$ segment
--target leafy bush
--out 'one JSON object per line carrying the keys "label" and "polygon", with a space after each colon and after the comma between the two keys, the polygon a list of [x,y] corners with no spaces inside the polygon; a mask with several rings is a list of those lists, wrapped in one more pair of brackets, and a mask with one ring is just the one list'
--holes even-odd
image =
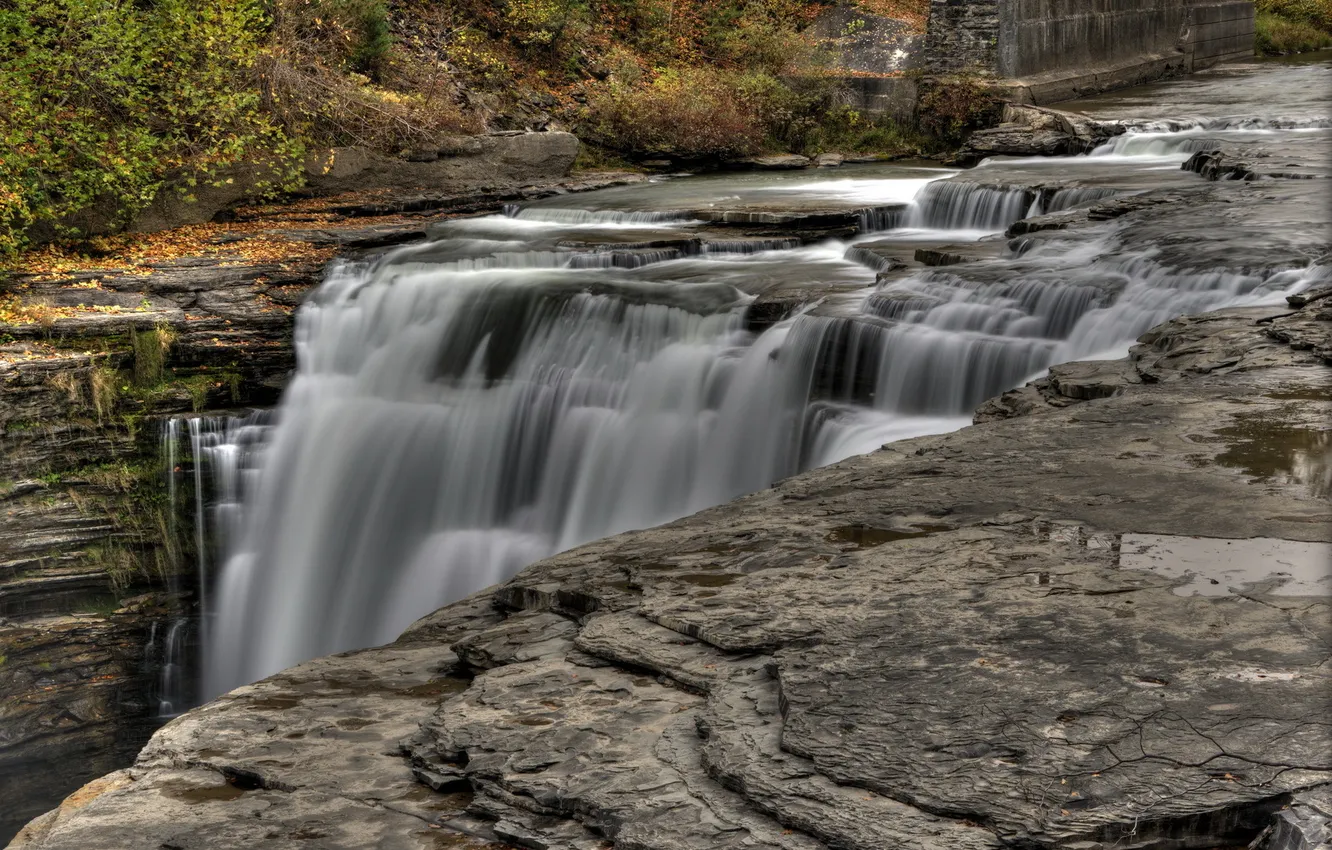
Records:
{"label": "leafy bush", "polygon": [[0,85],[6,93],[6,108],[0,112],[0,255],[22,246],[26,231],[38,220],[61,222],[68,233],[79,215],[102,209],[113,220],[124,221],[151,202],[170,175],[188,174],[183,182],[217,179],[222,169],[237,162],[263,160],[292,164],[300,152],[263,111],[258,93],[244,78],[259,54],[267,24],[263,0],[156,0],[152,5],[125,0],[9,0],[0,6]]}
{"label": "leafy bush", "polygon": [[675,67],[649,80],[643,75],[619,75],[600,87],[594,87],[579,128],[584,136],[604,148],[639,157],[667,156],[682,159],[722,159],[754,154],[762,150],[781,150],[813,154],[828,150],[868,150],[897,153],[916,148],[896,126],[887,121],[871,121],[841,103],[841,93],[828,78],[815,75],[785,80],[761,71],[736,72],[705,68]]}
{"label": "leafy bush", "polygon": [[1280,15],[1268,12],[1258,12],[1255,21],[1255,52],[1259,55],[1283,55],[1310,51],[1332,46],[1332,35],[1303,20],[1293,20]]}
{"label": "leafy bush", "polygon": [[826,151],[872,153],[899,156],[920,154],[926,145],[916,133],[904,128],[887,117],[871,118],[848,106],[842,105],[827,110],[815,131],[808,138],[805,152],[812,154]]}

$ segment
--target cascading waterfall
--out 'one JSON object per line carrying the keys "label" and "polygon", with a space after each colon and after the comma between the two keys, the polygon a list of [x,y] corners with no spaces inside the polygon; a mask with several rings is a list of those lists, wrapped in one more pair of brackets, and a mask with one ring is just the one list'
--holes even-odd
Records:
{"label": "cascading waterfall", "polygon": [[[703,240],[698,223],[679,212],[506,208],[504,215],[446,222],[425,245],[402,248],[371,264],[338,264],[297,318],[298,369],[266,440],[249,442],[247,469],[262,470],[227,493],[244,496],[226,523],[225,568],[213,594],[218,617],[208,632],[206,690],[212,695],[316,655],[391,640],[414,619],[444,603],[502,579],[540,557],[611,533],[660,523],[769,485],[779,478],[902,438],[959,427],[977,404],[1057,362],[1112,351],[1173,314],[1211,309],[1301,284],[1303,278],[1171,270],[1148,254],[1119,252],[1113,225],[1094,240],[1048,240],[999,259],[887,278],[874,287],[874,273],[892,267],[852,244],[821,249],[819,271],[863,283],[853,307],[809,309],[753,332],[746,329],[750,283],[779,276],[811,251],[792,242]],[[938,180],[924,183],[908,205],[867,207],[861,222],[948,241],[996,233],[1023,216],[1086,204],[1119,191],[1095,186],[1048,190]],[[197,444],[218,451],[231,444],[201,424]]]}
{"label": "cascading waterfall", "polygon": [[926,185],[910,206],[904,224],[908,227],[938,230],[967,230],[1000,231],[1008,225],[1024,217],[1040,194],[1028,188],[985,185],[958,181],[937,181]]}
{"label": "cascading waterfall", "polygon": [[[154,715],[162,719],[172,717],[192,706],[187,690],[187,639],[190,624],[188,618],[177,618],[170,623],[163,636],[157,690],[158,699]],[[150,646],[154,643],[158,626],[154,623],[150,636]]]}
{"label": "cascading waterfall", "polygon": [[[171,598],[182,599],[181,575],[186,575],[198,602],[191,608],[178,604],[176,615],[162,629],[154,622],[144,656],[157,665],[157,718],[170,718],[195,705],[199,664],[195,657],[200,643],[206,644],[210,615],[209,592],[215,578],[212,567],[215,551],[227,551],[239,529],[245,478],[256,473],[250,465],[254,446],[261,443],[272,415],[266,411],[255,411],[243,416],[176,416],[164,422],[162,444],[169,504],[168,515],[169,549],[174,566],[168,577]],[[182,570],[181,551],[192,548],[195,560],[189,573]],[[190,546],[186,547],[179,527],[181,514],[188,514]],[[182,443],[188,448],[189,467],[181,453]],[[188,483],[188,505],[183,495],[182,483]]]}

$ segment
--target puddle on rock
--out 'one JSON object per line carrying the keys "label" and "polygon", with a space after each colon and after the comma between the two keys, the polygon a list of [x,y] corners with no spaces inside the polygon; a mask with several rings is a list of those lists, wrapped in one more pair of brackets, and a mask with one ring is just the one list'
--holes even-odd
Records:
{"label": "puddle on rock", "polygon": [[1265,394],[1269,398],[1280,400],[1298,400],[1332,402],[1332,386],[1304,386],[1285,390],[1279,390]]}
{"label": "puddle on rock", "polygon": [[702,587],[720,587],[732,584],[740,576],[730,573],[689,573],[671,577],[677,580],[690,584]]}
{"label": "puddle on rock", "polygon": [[1332,596],[1332,544],[1268,538],[1228,539],[1129,533],[1121,537],[1119,563],[1120,568],[1150,571],[1182,582],[1172,590],[1178,596],[1222,597],[1250,589],[1278,596]]}
{"label": "puddle on rock", "polygon": [[1239,470],[1259,480],[1300,485],[1306,488],[1317,498],[1329,498],[1332,494],[1332,432],[1264,415],[1258,414],[1237,416],[1234,424],[1217,430],[1210,441],[1223,442],[1227,448],[1213,459],[1214,463]]}
{"label": "puddle on rock", "polygon": [[471,683],[469,679],[458,677],[445,677],[432,680],[423,684],[391,690],[387,693],[410,697],[425,697],[449,695],[454,695],[467,690]]}
{"label": "puddle on rock", "polygon": [[246,793],[246,789],[240,788],[229,779],[221,785],[197,787],[179,787],[164,789],[171,796],[193,805],[211,802],[225,802],[237,799]]}
{"label": "puddle on rock", "polygon": [[836,527],[824,538],[830,542],[853,545],[858,548],[871,548],[891,542],[916,538],[944,531],[952,530],[952,526],[935,524],[921,524],[911,527],[890,529],[871,526],[864,524],[854,524]]}
{"label": "puddle on rock", "polygon": [[533,715],[527,715],[516,719],[517,723],[528,726],[544,726],[551,725],[555,722],[550,718]]}

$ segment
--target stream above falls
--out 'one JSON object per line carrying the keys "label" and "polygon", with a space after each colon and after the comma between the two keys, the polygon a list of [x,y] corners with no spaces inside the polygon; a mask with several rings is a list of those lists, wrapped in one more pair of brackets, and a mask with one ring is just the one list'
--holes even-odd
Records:
{"label": "stream above falls", "polygon": [[[963,427],[979,403],[1068,360],[1122,356],[1137,336],[1170,317],[1247,304],[1277,303],[1309,282],[1309,265],[1323,244],[1329,109],[1312,93],[1327,91],[1332,67],[1322,62],[1242,65],[1075,105],[1094,117],[1123,122],[1129,130],[1086,156],[1054,159],[992,158],[967,171],[917,163],[846,166],[836,169],[659,178],[647,184],[558,197],[434,225],[428,240],[366,260],[337,262],[297,318],[298,369],[271,421],[208,428],[209,467],[226,482],[225,529],[202,623],[207,697],[312,657],[391,640],[418,616],[512,575],[534,560],[600,537],[666,522],[891,441]],[[1239,214],[1218,225],[1216,242],[1180,244],[1160,221],[1128,217],[1009,236],[1012,224],[1149,193],[1197,193],[1207,182],[1179,166],[1194,152],[1214,148],[1307,171],[1317,178],[1280,209],[1286,219],[1257,227]]]}

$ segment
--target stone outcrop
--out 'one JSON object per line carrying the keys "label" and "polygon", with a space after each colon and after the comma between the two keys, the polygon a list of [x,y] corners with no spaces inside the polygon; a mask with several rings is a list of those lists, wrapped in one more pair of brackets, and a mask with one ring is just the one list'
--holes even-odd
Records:
{"label": "stone outcrop", "polygon": [[[1058,366],[1036,393],[1060,397],[949,435],[900,442],[660,528],[624,534],[536,563],[510,582],[425,617],[392,645],[313,661],[228,695],[163,727],[132,767],[30,824],[14,848],[303,846],[621,848],[1135,848],[1244,846],[1268,828],[1309,837],[1324,827],[1332,747],[1320,717],[1327,693],[1329,470],[1326,436],[1331,319],[1316,289],[1293,305],[1233,310],[1165,324],[1147,335],[1128,361]],[[1290,567],[1223,554],[1246,539],[1264,539]]]}
{"label": "stone outcrop", "polygon": [[311,155],[304,166],[309,191],[323,195],[377,188],[403,193],[447,186],[454,192],[479,189],[490,191],[499,186],[509,191],[539,183],[566,178],[578,154],[580,143],[572,133],[552,131],[544,132],[502,131],[485,135],[442,138],[438,146],[416,150],[405,159],[384,156],[356,148],[334,149]]}
{"label": "stone outcrop", "polygon": [[1229,179],[1242,180],[1252,180],[1258,176],[1243,162],[1235,161],[1220,150],[1197,151],[1180,167],[1184,170],[1194,172],[1209,180]]}
{"label": "stone outcrop", "polygon": [[973,164],[986,157],[997,155],[1024,156],[1059,156],[1086,153],[1125,131],[1122,126],[1096,120],[1074,113],[1023,104],[1011,103],[1005,105],[1001,125],[973,133],[955,157],[960,164]]}

